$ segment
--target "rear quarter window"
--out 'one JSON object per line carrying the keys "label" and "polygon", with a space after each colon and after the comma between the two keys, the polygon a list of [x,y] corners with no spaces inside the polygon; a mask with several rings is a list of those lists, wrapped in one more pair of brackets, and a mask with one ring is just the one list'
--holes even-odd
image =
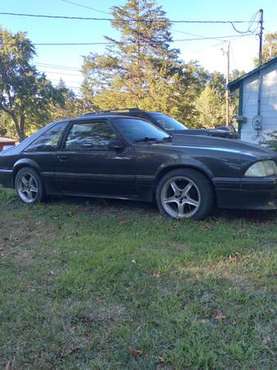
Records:
{"label": "rear quarter window", "polygon": [[67,126],[67,122],[59,122],[42,134],[33,142],[25,149],[25,152],[52,152],[57,150],[64,131],[66,126]]}

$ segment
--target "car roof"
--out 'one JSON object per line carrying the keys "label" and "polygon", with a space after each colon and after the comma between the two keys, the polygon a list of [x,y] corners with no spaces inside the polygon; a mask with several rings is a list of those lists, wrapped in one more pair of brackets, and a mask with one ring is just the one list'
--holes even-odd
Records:
{"label": "car roof", "polygon": [[141,119],[141,117],[135,117],[132,115],[125,113],[93,113],[89,114],[84,115],[74,118],[71,119],[71,121],[85,122],[92,119],[112,119],[116,118],[117,119],[121,117],[119,116],[124,116],[124,118],[133,119]]}
{"label": "car roof", "polygon": [[139,116],[137,117],[143,116],[147,116],[153,114],[151,113],[156,113],[163,114],[160,112],[147,111],[136,108],[127,108],[125,109],[119,109],[102,111],[92,112],[88,112],[84,114],[82,114],[82,117],[93,116],[98,116],[98,117],[103,115],[107,116],[108,115],[112,115],[116,116],[120,115],[129,116]]}

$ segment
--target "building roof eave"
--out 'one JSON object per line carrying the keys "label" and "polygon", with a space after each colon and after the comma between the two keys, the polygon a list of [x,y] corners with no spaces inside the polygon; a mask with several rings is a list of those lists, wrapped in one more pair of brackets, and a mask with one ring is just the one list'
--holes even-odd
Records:
{"label": "building roof eave", "polygon": [[274,57],[274,58],[249,72],[245,74],[233,81],[232,81],[228,84],[228,88],[231,92],[239,88],[242,82],[247,78],[252,77],[259,74],[259,72],[267,68],[276,63],[277,65],[277,57]]}

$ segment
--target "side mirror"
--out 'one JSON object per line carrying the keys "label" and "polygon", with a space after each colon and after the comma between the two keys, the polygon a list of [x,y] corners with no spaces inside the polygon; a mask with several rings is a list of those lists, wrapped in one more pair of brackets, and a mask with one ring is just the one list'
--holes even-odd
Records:
{"label": "side mirror", "polygon": [[124,149],[126,145],[125,144],[122,140],[119,139],[115,139],[111,141],[109,145],[109,149],[117,151],[120,151]]}

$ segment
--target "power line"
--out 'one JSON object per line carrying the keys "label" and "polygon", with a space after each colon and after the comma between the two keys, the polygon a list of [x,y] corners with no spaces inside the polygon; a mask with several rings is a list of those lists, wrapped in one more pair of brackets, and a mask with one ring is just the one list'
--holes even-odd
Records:
{"label": "power line", "polygon": [[[80,46],[99,45],[113,45],[112,43],[104,42],[47,42],[43,43],[34,43],[35,46]],[[195,38],[177,39],[171,41],[175,42],[185,42],[194,41],[211,40],[224,39],[237,38],[254,36],[256,36],[251,33],[252,34],[235,35],[217,36],[203,37],[199,38]]]}
{"label": "power line", "polygon": [[[252,16],[249,22],[249,24],[247,30],[243,31],[240,30],[234,26],[235,25],[231,23],[232,27],[237,33],[244,34],[249,32],[254,33],[257,31],[258,24],[257,17],[259,13],[259,11]],[[252,30],[254,23],[256,23],[254,30],[253,28]]]}
{"label": "power line", "polygon": [[40,18],[56,19],[75,20],[97,21],[110,21],[113,19],[109,18],[105,18],[89,17],[66,16],[58,15],[38,14],[24,13],[4,12],[0,12],[0,15],[17,16],[27,17]]}
{"label": "power line", "polygon": [[237,38],[253,36],[256,36],[251,33],[247,34],[239,35],[235,35],[217,36],[204,37],[198,38],[194,38],[180,39],[176,39],[172,41],[174,42],[193,41],[209,40],[224,39]]}
{"label": "power line", "polygon": [[110,15],[111,13],[97,9],[86,5],[81,4],[68,0],[61,0],[62,2],[80,7],[86,9],[92,10],[99,13]]}
{"label": "power line", "polygon": [[[17,16],[27,17],[40,18],[56,19],[75,20],[98,21],[111,21],[114,19],[110,18],[85,17],[75,16],[54,15],[44,14],[24,13],[4,12],[0,12],[0,15]],[[141,20],[130,18],[124,22],[143,22],[147,23],[158,22],[167,20],[171,23],[188,23],[217,24],[232,24],[249,23],[249,21],[241,20],[184,20],[171,20],[166,18],[162,18],[149,20]]]}
{"label": "power line", "polygon": [[180,33],[186,35],[197,37],[205,37],[204,35],[196,34],[182,31],[180,30],[174,29],[170,31],[172,32],[170,33]]}
{"label": "power line", "polygon": [[[78,78],[81,76],[81,71],[80,73],[60,70],[55,70],[57,71],[51,70],[53,71],[49,70],[45,70],[44,68],[43,72],[50,75],[63,75],[70,76]],[[39,68],[42,69],[42,67]]]}
{"label": "power line", "polygon": [[72,71],[80,72],[80,68],[71,66],[61,65],[57,64],[43,63],[37,63],[35,64],[42,67],[58,69],[62,69],[64,70],[64,69]]}
{"label": "power line", "polygon": [[51,42],[44,42],[40,43],[33,43],[33,45],[38,46],[81,46],[98,45],[113,45],[112,43],[104,42],[55,42],[51,43]]}

